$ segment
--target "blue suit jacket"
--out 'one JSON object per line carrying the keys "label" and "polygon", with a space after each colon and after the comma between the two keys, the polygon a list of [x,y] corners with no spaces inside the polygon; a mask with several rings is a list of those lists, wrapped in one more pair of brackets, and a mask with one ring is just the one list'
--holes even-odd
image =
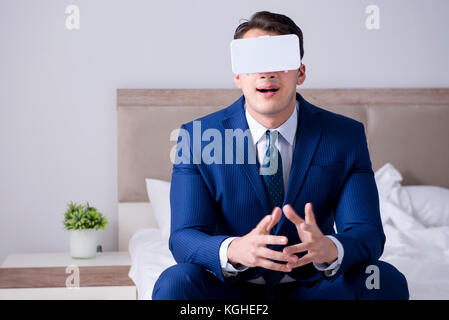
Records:
{"label": "blue suit jacket", "polygon": [[[201,128],[191,122],[180,126],[190,135],[190,152],[183,162],[173,166],[170,195],[171,211],[171,229],[169,247],[177,263],[192,263],[202,266],[224,282],[257,278],[267,269],[257,267],[248,269],[231,278],[225,278],[222,273],[219,258],[219,248],[224,239],[231,236],[242,236],[250,232],[264,216],[271,213],[263,180],[256,163],[236,164],[235,154],[233,164],[225,164],[225,129],[248,130],[243,95],[228,107],[199,119]],[[298,125],[290,175],[283,204],[290,204],[303,219],[306,202],[312,202],[317,223],[323,234],[332,235],[340,241],[344,249],[344,259],[335,277],[357,264],[379,259],[383,251],[385,239],[380,217],[378,194],[370,159],[363,124],[350,118],[321,109],[309,103],[297,92],[299,104]],[[194,163],[198,148],[193,147],[194,133],[202,133],[208,129],[214,129],[221,134],[223,140],[215,142],[222,144],[222,164]],[[295,226],[283,215],[271,234],[288,236],[288,245],[300,242]],[[294,269],[289,275],[298,280],[316,279],[323,276],[310,264]],[[201,150],[213,141],[200,141]],[[181,135],[178,139],[178,155],[182,151],[180,147]],[[285,246],[271,246],[280,251]],[[235,151],[236,142],[234,138],[233,145]],[[338,232],[334,231],[334,221]]]}

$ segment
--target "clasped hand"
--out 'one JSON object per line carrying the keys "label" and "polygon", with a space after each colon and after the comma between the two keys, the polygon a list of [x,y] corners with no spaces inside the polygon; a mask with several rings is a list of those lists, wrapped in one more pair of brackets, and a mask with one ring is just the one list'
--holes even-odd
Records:
{"label": "clasped hand", "polygon": [[[282,207],[286,218],[290,220],[296,227],[301,243],[291,245],[284,247],[283,251],[272,250],[266,247],[268,245],[285,245],[289,242],[286,236],[280,236],[270,235],[270,231],[280,220],[283,211],[278,207],[274,208],[271,214],[264,217],[252,231],[244,236],[236,238],[230,243],[227,253],[228,260],[232,265],[241,264],[248,267],[262,267],[268,269],[284,272],[289,272],[296,268],[312,262],[319,263],[331,263],[337,259],[338,251],[333,241],[323,235],[316,222],[311,202],[305,205],[305,219],[300,218],[289,204]],[[308,253],[300,258],[296,257],[296,253],[304,252]],[[274,261],[282,261],[287,263],[279,263]]]}

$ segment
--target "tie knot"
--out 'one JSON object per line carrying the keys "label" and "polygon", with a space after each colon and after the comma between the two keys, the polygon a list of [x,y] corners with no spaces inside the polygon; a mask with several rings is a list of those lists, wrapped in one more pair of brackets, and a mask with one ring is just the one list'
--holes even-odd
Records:
{"label": "tie knot", "polygon": [[274,142],[277,138],[279,134],[280,133],[276,130],[271,130],[267,129],[266,132],[266,134],[269,139],[273,139]]}
{"label": "tie knot", "polygon": [[268,145],[267,149],[269,150],[274,147],[279,134],[280,133],[276,130],[271,130],[273,131],[267,130],[266,129],[266,133],[268,140]]}

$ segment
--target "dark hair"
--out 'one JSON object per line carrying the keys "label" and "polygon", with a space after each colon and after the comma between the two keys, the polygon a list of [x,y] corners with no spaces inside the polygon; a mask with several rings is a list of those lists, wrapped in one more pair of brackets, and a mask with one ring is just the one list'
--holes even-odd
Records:
{"label": "dark hair", "polygon": [[300,52],[300,56],[302,60],[304,54],[303,43],[303,35],[301,30],[290,18],[286,16],[281,14],[273,13],[266,11],[261,11],[252,15],[249,21],[247,20],[239,25],[236,29],[234,35],[234,39],[238,39],[242,38],[245,33],[249,30],[255,28],[265,30],[263,31],[275,32],[281,35],[288,34],[295,34],[299,37]]}

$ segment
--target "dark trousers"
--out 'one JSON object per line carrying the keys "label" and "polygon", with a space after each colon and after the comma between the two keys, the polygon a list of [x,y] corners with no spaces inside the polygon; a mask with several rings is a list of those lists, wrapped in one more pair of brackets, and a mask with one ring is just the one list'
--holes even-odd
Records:
{"label": "dark trousers", "polygon": [[[351,300],[356,299],[379,300],[405,300],[409,298],[408,285],[405,277],[392,265],[382,261],[376,261],[351,268],[340,276],[328,278],[324,276],[318,280],[307,282],[296,281],[289,283],[281,283],[276,286],[274,296],[276,300]],[[175,265],[165,270],[160,276],[153,289],[152,299],[157,300],[240,300],[267,299],[265,285],[249,283],[245,281],[223,282],[201,267],[193,264],[184,263]],[[372,265],[378,266],[377,272],[372,271]],[[377,277],[377,280],[372,277]]]}

